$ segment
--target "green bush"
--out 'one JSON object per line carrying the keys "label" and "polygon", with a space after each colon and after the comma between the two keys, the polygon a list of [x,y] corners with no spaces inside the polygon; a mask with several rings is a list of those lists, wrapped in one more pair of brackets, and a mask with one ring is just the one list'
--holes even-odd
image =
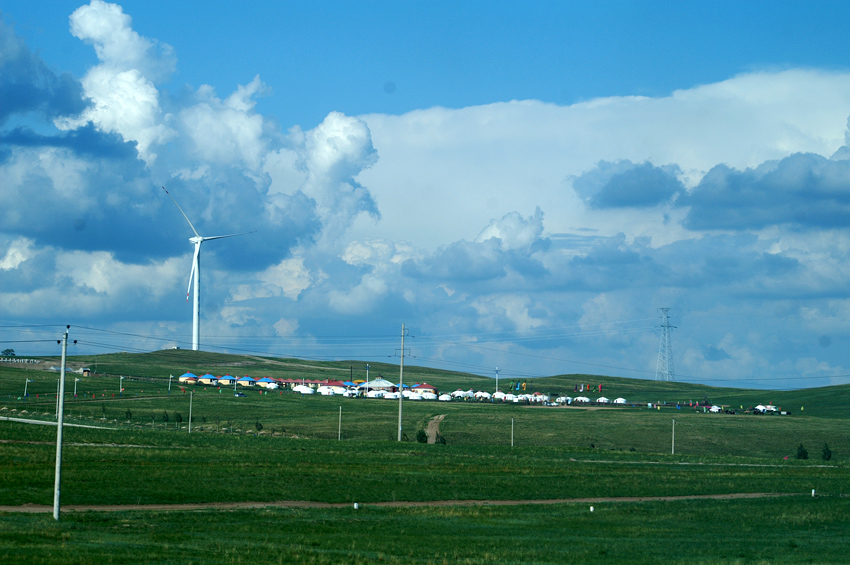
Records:
{"label": "green bush", "polygon": [[801,443],[798,448],[796,458],[799,459],[808,459],[808,453],[807,451]]}
{"label": "green bush", "polygon": [[822,458],[825,462],[830,460],[832,456],[832,452],[829,447],[827,443],[824,443],[823,449],[822,452]]}
{"label": "green bush", "polygon": [[416,435],[416,441],[420,443],[427,443],[428,439],[426,431],[423,429],[419,429]]}

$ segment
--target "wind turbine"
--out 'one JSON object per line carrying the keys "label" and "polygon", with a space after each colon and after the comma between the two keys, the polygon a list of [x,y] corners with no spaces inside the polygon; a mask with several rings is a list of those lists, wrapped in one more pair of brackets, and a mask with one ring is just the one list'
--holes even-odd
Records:
{"label": "wind turbine", "polygon": [[191,228],[195,235],[188,240],[194,244],[194,256],[187,289],[187,303],[189,299],[189,293],[194,283],[193,314],[193,334],[192,349],[196,351],[199,349],[199,334],[200,324],[199,315],[200,293],[199,289],[200,283],[200,254],[201,244],[205,241],[243,235],[255,232],[246,232],[234,234],[211,236],[201,236],[197,231],[189,219],[165,187],[162,187],[165,192],[175,204]]}

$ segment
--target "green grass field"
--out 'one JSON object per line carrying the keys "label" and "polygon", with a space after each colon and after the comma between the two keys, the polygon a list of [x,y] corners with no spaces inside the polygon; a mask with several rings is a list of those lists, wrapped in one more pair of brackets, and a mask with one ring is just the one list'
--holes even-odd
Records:
{"label": "green grass field", "polygon": [[315,563],[578,563],[597,562],[620,563],[846,563],[850,528],[846,519],[850,504],[845,498],[796,498],[753,501],[693,501],[597,504],[592,514],[587,504],[420,508],[302,509],[265,509],[236,511],[85,513],[68,514],[57,524],[47,515],[0,514],[0,543],[8,563]]}
{"label": "green grass field", "polygon": [[[64,512],[57,524],[50,514],[0,513],[0,547],[12,562],[325,563],[448,563],[679,562],[683,561],[844,563],[850,545],[846,515],[850,437],[844,413],[849,387],[779,392],[737,390],[583,375],[560,376],[528,384],[536,390],[571,394],[576,383],[601,384],[607,397],[623,396],[636,403],[662,402],[661,410],[635,407],[602,410],[469,402],[404,402],[403,428],[408,441],[396,442],[398,402],[252,392],[242,399],[211,387],[173,387],[167,392],[168,374],[209,372],[277,376],[288,371],[308,379],[345,368],[345,363],[307,367],[292,360],[264,360],[176,351],[142,355],[99,356],[98,369],[125,375],[123,396],[116,376],[68,377],[66,421],[107,429],[64,427],[62,505],[150,505],[306,501],[345,504],[339,508],[208,509],[189,511]],[[0,421],[0,505],[52,505],[56,427]],[[0,416],[54,420],[57,375],[51,372],[0,367]],[[446,390],[493,387],[492,379],[406,367],[405,382],[430,382]],[[586,501],[550,505],[385,507],[377,503],[424,501],[525,501],[618,498],[596,503],[592,514]],[[698,399],[737,407],[769,402],[791,408],[792,416],[707,414],[686,405]],[[724,495],[735,493],[791,493],[795,496],[778,498],[629,501],[621,497]],[[440,428],[447,444],[430,445],[413,442],[416,432],[436,415],[445,415]],[[795,458],[800,443],[810,451],[808,461]],[[830,461],[820,459],[824,443],[833,451]],[[192,394],[192,434],[188,433],[190,389]],[[373,366],[372,375],[399,376]],[[77,399],[73,399],[73,378],[79,378]],[[675,418],[675,455],[670,452]],[[30,398],[21,396],[26,379]],[[89,358],[73,362],[93,366]]]}

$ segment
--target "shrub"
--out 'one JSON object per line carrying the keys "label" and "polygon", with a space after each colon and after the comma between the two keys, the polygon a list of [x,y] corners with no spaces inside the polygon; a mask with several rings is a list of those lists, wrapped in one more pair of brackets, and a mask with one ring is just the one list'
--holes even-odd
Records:
{"label": "shrub", "polygon": [[256,421],[255,426],[256,429],[258,433],[263,429],[263,425],[258,421]]}
{"label": "shrub", "polygon": [[796,458],[799,459],[808,459],[808,453],[807,451],[801,443],[798,448]]}
{"label": "shrub", "polygon": [[828,446],[825,442],[823,447],[822,454],[822,458],[825,462],[830,460],[832,456],[832,452]]}
{"label": "shrub", "polygon": [[436,438],[436,443],[445,445],[447,443],[445,437],[441,434],[438,431]]}
{"label": "shrub", "polygon": [[420,443],[427,443],[428,439],[426,431],[423,429],[419,429],[416,435],[416,441]]}

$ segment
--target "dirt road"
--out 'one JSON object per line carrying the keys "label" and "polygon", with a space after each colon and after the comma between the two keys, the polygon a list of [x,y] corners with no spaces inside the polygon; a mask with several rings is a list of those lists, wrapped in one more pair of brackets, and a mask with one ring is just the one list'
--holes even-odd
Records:
{"label": "dirt road", "polygon": [[[633,502],[637,503],[659,501],[748,499],[799,496],[805,496],[805,493],[731,493],[727,494],[671,496],[653,497],[597,497],[562,499],[524,500],[448,500],[426,501],[401,501],[365,503],[359,503],[359,508],[378,507],[410,508],[417,507],[479,506],[545,505],[568,504],[593,504]],[[179,511],[218,510],[250,509],[255,508],[342,508],[353,507],[353,503],[331,503],[308,501],[275,501],[265,502],[196,503],[165,505],[160,504],[96,505],[66,505],[61,507],[62,512],[70,512]],[[0,512],[23,513],[52,513],[53,509],[52,505],[25,504],[20,506],[0,506]]]}
{"label": "dirt road", "polygon": [[446,417],[445,413],[432,418],[428,423],[426,431],[428,439],[428,444],[435,444],[437,436],[439,433],[439,427],[442,420]]}

